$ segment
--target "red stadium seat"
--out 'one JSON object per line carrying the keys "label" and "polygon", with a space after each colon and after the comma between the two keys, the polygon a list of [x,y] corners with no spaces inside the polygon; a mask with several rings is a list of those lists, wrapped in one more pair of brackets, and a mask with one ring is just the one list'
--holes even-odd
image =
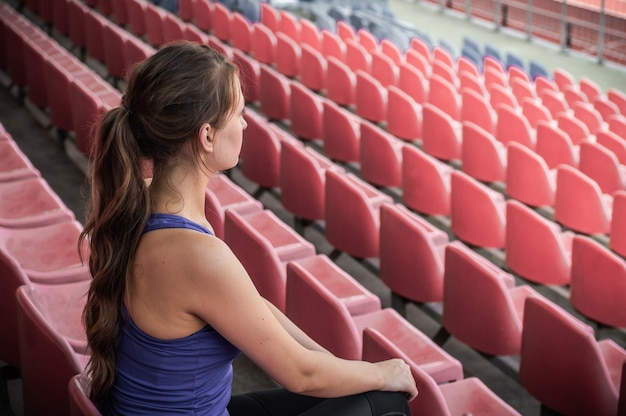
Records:
{"label": "red stadium seat", "polygon": [[624,259],[601,244],[587,237],[578,235],[574,237],[572,251],[571,284],[570,300],[572,305],[585,316],[603,324],[616,327],[626,327],[626,312],[623,306],[626,302],[626,264]]}
{"label": "red stadium seat", "polygon": [[360,141],[360,174],[361,178],[368,182],[377,186],[392,187],[401,187],[402,152],[403,142],[396,137],[367,121],[361,122]]}
{"label": "red stadium seat", "polygon": [[360,158],[360,126],[362,119],[351,112],[341,107],[329,100],[323,100],[323,145],[324,153],[330,158],[342,162],[357,162]]}
{"label": "red stadium seat", "polygon": [[430,155],[439,159],[446,160],[461,160],[462,150],[461,124],[435,105],[429,103],[425,103],[422,108],[422,136],[423,150]]}
{"label": "red stadium seat", "polygon": [[300,83],[314,91],[321,91],[326,89],[327,67],[327,63],[325,58],[322,53],[309,45],[305,44],[301,44]]}
{"label": "red stadium seat", "polygon": [[297,137],[302,140],[318,140],[322,138],[323,134],[323,104],[324,98],[313,92],[298,82],[292,81],[290,84],[289,110],[290,120],[290,131]]}
{"label": "red stadium seat", "polygon": [[539,122],[536,131],[536,140],[537,138],[536,150],[537,154],[543,158],[549,169],[555,169],[559,164],[564,164],[577,167],[579,163],[579,147],[574,145],[568,134],[552,123],[548,122]]}
{"label": "red stadium seat", "polygon": [[592,328],[577,319],[553,303],[537,298],[529,298],[526,302],[524,317],[521,354],[519,375],[521,384],[527,391],[544,405],[562,414],[575,414],[614,415],[618,406],[618,390],[621,369],[626,358],[626,351],[611,340],[596,341]]}
{"label": "red stadium seat", "polygon": [[556,187],[556,171],[553,169],[549,169],[543,158],[530,149],[516,142],[511,142],[507,148],[506,193],[512,198],[528,205],[537,207],[544,206],[554,206]]}
{"label": "red stadium seat", "polygon": [[287,77],[286,77],[270,67],[265,65],[260,65],[259,82],[259,91],[260,111],[270,120],[285,120],[290,118],[290,83]]}
{"label": "red stadium seat", "polygon": [[357,78],[353,71],[344,63],[334,57],[329,57],[326,61],[327,65],[326,70],[326,79],[324,83],[326,90],[326,97],[330,100],[342,106],[354,106],[356,99],[356,84]]}
{"label": "red stadium seat", "polygon": [[424,214],[450,216],[450,175],[453,170],[451,166],[443,163],[414,146],[408,144],[403,147],[402,182],[402,200],[407,207]]}
{"label": "red stadium seat", "polygon": [[428,94],[428,84],[423,74],[412,65],[407,62],[400,64],[398,79],[398,87],[412,98],[417,104],[422,104],[427,100]]}
{"label": "red stadium seat", "polygon": [[463,122],[471,122],[493,136],[496,132],[497,114],[491,107],[486,97],[471,89],[462,89],[461,99],[462,103],[460,121]]}
{"label": "red stadium seat", "polygon": [[458,241],[453,241],[446,247],[445,260],[443,314],[442,324],[446,331],[462,342],[477,350],[490,355],[519,355],[521,347],[522,323],[525,300],[530,297],[539,297],[539,293],[527,285],[515,286],[514,277],[493,264],[485,258]]}
{"label": "red stadium seat", "polygon": [[231,34],[231,43],[233,47],[243,52],[250,53],[252,50],[252,40],[254,28],[252,23],[243,15],[241,13],[235,12],[232,17],[230,30]]}
{"label": "red stadium seat", "polygon": [[507,163],[507,155],[506,148],[501,142],[497,141],[493,135],[472,122],[466,121],[462,125],[462,133],[463,141],[461,157],[461,166],[463,171],[477,180],[488,182],[504,182],[506,179]]}
{"label": "red stadium seat", "polygon": [[396,86],[388,86],[388,93],[387,116],[387,131],[402,140],[415,141],[422,138],[422,106],[419,104],[409,95]]}
{"label": "red stadium seat", "polygon": [[427,302],[443,302],[444,252],[449,240],[448,235],[443,231],[434,226],[418,215],[413,213],[402,204],[382,205],[380,212],[380,256],[379,277],[393,293],[411,301],[420,303]]}
{"label": "red stadium seat", "polygon": [[276,35],[267,27],[261,23],[256,22],[253,26],[251,41],[251,53],[252,57],[262,64],[272,65],[275,63],[276,53],[276,46],[277,42]]}
{"label": "red stadium seat", "polygon": [[505,212],[505,202],[502,194],[489,188],[462,172],[454,170],[451,174],[450,200],[451,212],[451,231],[463,242],[485,248],[505,248],[505,227],[506,223]]}
{"label": "red stadium seat", "polygon": [[448,115],[454,120],[460,120],[461,114],[461,98],[453,85],[441,77],[435,74],[430,77],[429,86],[429,93],[427,102],[441,110]]}
{"label": "red stadium seat", "polygon": [[564,285],[569,284],[570,280],[572,244],[574,234],[570,231],[563,231],[559,225],[541,215],[525,205],[515,200],[508,200],[507,204],[506,219],[506,265],[515,273],[527,280],[544,285]]}
{"label": "red stadium seat", "polygon": [[356,114],[369,121],[376,122],[381,122],[386,121],[387,113],[387,90],[373,77],[363,71],[356,71],[355,103],[356,107],[355,110]]}
{"label": "red stadium seat", "polygon": [[370,72],[372,58],[368,51],[360,44],[355,40],[344,40],[346,47],[346,64],[354,73],[358,70],[362,70],[368,73]]}
{"label": "red stadium seat", "polygon": [[626,190],[626,174],[624,168],[620,163],[615,154],[610,150],[598,143],[594,142],[584,142],[580,144],[580,157],[579,170],[597,183],[603,193],[611,195],[618,190]]}
{"label": "red stadium seat", "polygon": [[504,105],[497,108],[497,124],[495,134],[496,139],[506,145],[512,142],[518,142],[534,150],[536,146],[536,137],[535,132],[528,121],[520,111]]}
{"label": "red stadium seat", "polygon": [[275,67],[278,72],[286,76],[293,78],[299,76],[300,72],[301,51],[299,45],[292,39],[284,33],[276,33],[276,46]]}

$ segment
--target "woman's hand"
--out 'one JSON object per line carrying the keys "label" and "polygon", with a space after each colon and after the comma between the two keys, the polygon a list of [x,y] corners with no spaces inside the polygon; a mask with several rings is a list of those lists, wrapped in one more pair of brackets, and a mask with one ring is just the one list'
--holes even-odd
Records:
{"label": "woman's hand", "polygon": [[412,375],[409,365],[400,359],[391,359],[389,360],[375,363],[375,365],[379,366],[384,378],[384,384],[383,391],[397,391],[406,393],[408,400],[411,401],[417,396],[418,392],[415,381]]}

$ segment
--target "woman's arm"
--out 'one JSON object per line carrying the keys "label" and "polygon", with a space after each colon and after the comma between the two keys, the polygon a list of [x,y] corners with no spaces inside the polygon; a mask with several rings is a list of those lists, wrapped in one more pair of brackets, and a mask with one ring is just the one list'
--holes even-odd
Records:
{"label": "woman's arm", "polygon": [[185,246],[179,247],[182,284],[186,292],[184,297],[187,309],[208,323],[258,365],[271,377],[290,391],[320,397],[337,397],[374,390],[403,391],[412,399],[418,394],[407,363],[397,359],[376,363],[340,359],[330,354],[302,332],[281,313],[270,307],[258,292],[241,264],[223,241],[200,234],[185,242]]}

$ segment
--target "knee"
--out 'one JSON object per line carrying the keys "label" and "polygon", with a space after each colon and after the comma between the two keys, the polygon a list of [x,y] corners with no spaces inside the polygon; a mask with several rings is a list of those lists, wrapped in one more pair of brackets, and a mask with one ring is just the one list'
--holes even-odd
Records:
{"label": "knee", "polygon": [[400,392],[393,392],[373,391],[366,394],[371,407],[373,416],[411,416],[409,405],[405,395]]}

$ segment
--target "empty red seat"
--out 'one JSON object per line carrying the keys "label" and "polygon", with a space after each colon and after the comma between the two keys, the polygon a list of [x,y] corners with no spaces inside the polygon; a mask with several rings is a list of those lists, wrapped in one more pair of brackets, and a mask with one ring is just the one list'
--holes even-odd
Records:
{"label": "empty red seat", "polygon": [[120,105],[122,94],[105,81],[97,77],[93,77],[88,85],[82,80],[77,78],[73,79],[71,85],[71,106],[73,119],[75,138],[75,146],[84,156],[91,157],[92,146],[95,133],[94,127],[98,119],[106,112],[111,109]]}
{"label": "empty red seat", "polygon": [[460,120],[461,112],[461,98],[456,90],[455,86],[443,78],[436,74],[432,74],[429,81],[429,92],[427,102],[441,110],[448,115],[454,120]]}
{"label": "empty red seat", "polygon": [[613,132],[620,136],[622,139],[626,138],[626,116],[619,115],[609,116],[608,125],[608,129]]}
{"label": "empty red seat", "polygon": [[[128,67],[125,50],[127,42],[130,36],[126,30],[112,23],[107,23],[103,29],[104,52],[107,74],[115,80],[120,80],[125,78]],[[181,35],[178,39],[182,39],[182,31]]]}
{"label": "empty red seat", "polygon": [[237,49],[233,49],[233,60],[239,69],[242,86],[242,91],[247,103],[253,103],[259,101],[260,67],[258,62]]}
{"label": "empty red seat", "polygon": [[354,29],[348,22],[341,20],[337,20],[336,25],[336,32],[340,39],[346,42],[347,40],[356,41],[356,33]]}
{"label": "empty red seat", "polygon": [[228,210],[225,217],[224,239],[247,271],[259,292],[264,298],[271,302],[281,311],[285,311],[286,299],[286,264],[290,261],[313,256],[315,255],[315,247],[278,218],[272,211],[265,210],[242,215],[232,210]]}
{"label": "empty red seat", "polygon": [[344,63],[334,57],[328,57],[326,71],[326,79],[324,83],[326,90],[326,97],[330,100],[342,106],[353,106],[356,101],[356,76],[350,68]]}
{"label": "empty red seat", "polygon": [[606,247],[588,237],[578,235],[574,237],[572,251],[571,283],[570,300],[572,305],[585,316],[603,324],[616,327],[626,327],[626,312],[623,306],[626,302],[626,264],[624,259]]}
{"label": "empty red seat", "polygon": [[582,93],[586,96],[588,102],[591,102],[598,97],[603,95],[601,87],[594,81],[589,78],[585,77],[581,77],[579,81],[579,88]]}
{"label": "empty red seat", "polygon": [[471,377],[439,385],[422,369],[410,357],[412,350],[403,350],[395,345],[378,330],[371,328],[366,328],[363,333],[363,361],[377,362],[393,358],[401,358],[409,365],[419,392],[418,398],[409,403],[412,414],[417,415],[445,416],[460,415],[468,415],[501,416],[506,415],[515,416],[520,414],[493,392],[478,377]]}
{"label": "empty red seat", "polygon": [[193,20],[194,16],[194,11],[196,0],[179,0],[178,5],[178,16],[183,20],[189,22]]}
{"label": "empty red seat", "polygon": [[522,385],[527,391],[544,405],[553,410],[563,414],[615,415],[618,407],[618,397],[621,369],[626,358],[626,351],[611,340],[596,341],[592,328],[577,319],[558,306],[544,299],[530,297],[526,302],[524,317],[519,377]]}
{"label": "empty red seat", "polygon": [[211,33],[219,39],[228,42],[231,38],[231,22],[233,15],[226,5],[218,2],[212,2],[211,15]]}
{"label": "empty red seat", "polygon": [[235,12],[232,17],[230,30],[231,34],[231,43],[233,47],[243,52],[250,53],[252,49],[252,40],[254,28],[252,23],[241,13]]}
{"label": "empty red seat", "polygon": [[539,76],[535,78],[535,90],[537,97],[541,98],[546,91],[551,91],[556,93],[559,92],[559,88],[554,82],[554,81],[543,76]]}
{"label": "empty red seat", "polygon": [[205,215],[212,227],[215,235],[219,238],[223,239],[224,235],[224,230],[225,212],[232,209],[243,215],[262,210],[263,206],[259,200],[255,199],[225,175],[221,174],[216,174],[211,179],[208,184],[205,194]]}
{"label": "empty red seat", "polygon": [[421,139],[422,135],[422,106],[419,104],[409,95],[396,86],[388,86],[388,93],[387,116],[387,131],[390,133],[403,140],[415,141]]}
{"label": "empty red seat", "polygon": [[398,79],[398,68],[396,63],[388,56],[381,51],[376,51],[371,54],[371,67],[370,74],[384,87],[388,87],[392,85],[397,85]]}
{"label": "empty red seat", "polygon": [[512,96],[513,100],[515,100],[511,93],[508,89],[508,81],[507,77],[505,73],[502,69],[495,69],[490,66],[484,66],[483,71],[483,77],[485,88],[490,91],[497,86],[501,90],[505,91]]}
{"label": "empty red seat", "polygon": [[[148,4],[148,1],[144,0],[131,0],[126,2],[127,6],[128,28],[130,32],[137,36],[143,36],[146,32],[145,19],[145,15]],[[72,5],[78,3],[70,0],[69,4],[71,13],[72,9]],[[72,32],[71,25],[72,17],[70,13],[70,35]],[[197,2],[199,5],[200,3],[207,4],[203,0],[202,2]]]}
{"label": "empty red seat", "polygon": [[163,9],[149,2],[148,1],[144,12],[145,20],[145,34],[147,42],[154,47],[160,47],[164,42],[164,29],[163,31],[164,22],[167,12]]}
{"label": "empty red seat", "polygon": [[450,175],[453,170],[452,167],[436,159],[414,146],[408,144],[403,147],[402,181],[402,200],[407,207],[424,214],[450,216]]}
{"label": "empty red seat", "polygon": [[334,57],[340,61],[345,63],[346,57],[345,45],[342,39],[337,35],[327,30],[321,30],[321,50],[322,54],[326,57]]}
{"label": "empty red seat", "polygon": [[599,131],[604,128],[605,124],[602,117],[598,111],[594,108],[592,104],[588,103],[576,103],[572,108],[574,117],[583,122],[586,126],[588,130],[590,135],[595,135]]}
{"label": "empty red seat", "polygon": [[360,174],[361,178],[368,182],[377,186],[392,187],[400,187],[401,183],[402,153],[403,142],[396,137],[371,123],[364,121],[361,123],[360,140]]}
{"label": "empty red seat", "polygon": [[326,89],[327,67],[327,63],[325,58],[319,51],[307,44],[301,44],[300,82],[307,87],[314,91],[320,91]]}
{"label": "empty red seat", "polygon": [[0,183],[30,178],[38,177],[39,173],[27,156],[22,152],[12,138],[0,138]]}
{"label": "empty red seat", "polygon": [[553,119],[551,114],[548,109],[544,107],[542,103],[536,99],[526,98],[521,101],[523,115],[525,116],[531,128],[536,129],[539,122],[544,121],[548,122]]}
{"label": "empty red seat", "polygon": [[341,107],[329,100],[323,100],[323,137],[322,135],[324,153],[331,159],[343,162],[355,162],[359,160],[360,156],[360,125],[362,119],[351,112]]}
{"label": "empty red seat", "polygon": [[474,349],[492,355],[518,355],[521,348],[522,325],[524,309],[524,301],[529,297],[539,297],[539,293],[527,285],[515,286],[514,277],[458,241],[453,241],[446,247],[445,258],[443,311],[442,325],[448,333]]}
{"label": "empty red seat", "polygon": [[597,183],[580,171],[567,165],[562,165],[557,168],[557,182],[555,198],[554,215],[555,220],[565,226],[575,231],[588,234],[607,234],[610,230],[613,203],[611,195],[603,194]]}
{"label": "empty red seat", "polygon": [[490,103],[493,109],[497,111],[501,106],[506,106],[512,109],[518,109],[518,104],[515,97],[513,95],[507,88],[502,86],[498,84],[492,84],[488,89]]}
{"label": "empty red seat", "polygon": [[300,73],[300,62],[301,52],[300,47],[296,42],[284,33],[276,33],[276,47],[275,64],[277,72],[289,77],[297,77]]}
{"label": "empty red seat", "polygon": [[281,15],[277,9],[269,3],[260,3],[259,5],[260,17],[260,22],[273,31],[278,31],[281,19]]}
{"label": "empty red seat", "polygon": [[297,17],[288,10],[279,10],[279,15],[280,15],[278,27],[278,32],[286,35],[295,42],[299,44],[301,40],[301,26],[299,21]]}
{"label": "empty red seat", "polygon": [[163,39],[164,43],[168,43],[184,39],[186,38],[185,34],[186,30],[186,23],[177,16],[172,13],[166,13],[164,17],[163,24]]}
{"label": "empty red seat", "polygon": [[553,123],[543,121],[538,123],[536,130],[536,153],[542,157],[549,169],[553,169],[562,164],[578,167],[579,161],[579,147],[573,144],[570,136]]}
{"label": "empty red seat", "polygon": [[354,73],[358,70],[362,70],[369,73],[371,66],[371,61],[372,59],[370,53],[360,44],[355,40],[349,40],[344,40],[346,47],[346,64]]}
{"label": "empty red seat", "polygon": [[270,120],[282,120],[289,119],[290,103],[290,82],[286,77],[270,67],[265,65],[261,65],[259,77],[259,91],[260,111]]}
{"label": "empty red seat", "polygon": [[595,98],[592,102],[594,108],[601,116],[604,121],[608,122],[609,117],[613,115],[617,115],[621,114],[619,109],[616,104],[610,101],[604,96],[600,96]]}
{"label": "empty red seat", "polygon": [[515,142],[510,142],[507,149],[506,193],[512,198],[529,205],[537,207],[544,206],[553,206],[555,201],[556,183],[556,171],[553,169],[549,169],[542,157],[527,147]]}
{"label": "empty red seat", "polygon": [[127,68],[131,68],[138,63],[144,60],[156,52],[154,48],[138,38],[133,36],[129,36],[125,44],[125,59]]}
{"label": "empty red seat", "polygon": [[270,129],[267,120],[261,115],[248,111],[245,116],[247,123],[247,127],[244,133],[244,138],[240,155],[240,166],[242,174],[248,179],[265,188],[274,188],[280,186],[280,156],[281,142],[272,129]]}
{"label": "empty red seat", "polygon": [[[90,10],[84,15],[85,37],[85,49],[87,57],[91,58],[100,63],[106,63],[106,59],[104,49],[104,40],[103,35],[104,27],[108,24],[108,20],[103,16],[95,11]],[[146,11],[148,17],[150,8],[149,7]],[[150,27],[146,26],[146,30],[150,29]],[[146,33],[150,36],[150,31]],[[149,20],[146,20],[148,25]],[[148,40],[151,41],[150,37]]]}
{"label": "empty red seat", "polygon": [[507,156],[506,147],[500,142],[496,140],[494,136],[477,125],[469,121],[462,122],[462,133],[463,141],[461,157],[461,167],[464,172],[476,179],[487,182],[500,182],[506,180],[507,160]]}
{"label": "empty red seat", "polygon": [[518,142],[534,150],[536,146],[536,137],[535,132],[528,121],[520,111],[507,106],[500,106],[497,110],[497,123],[495,135],[497,140],[505,144],[512,142]]}
{"label": "empty red seat", "polygon": [[569,106],[563,97],[562,93],[550,91],[545,91],[541,97],[541,101],[544,106],[551,114],[553,119],[556,119],[560,113],[567,112]]}
{"label": "empty red seat", "polygon": [[577,86],[576,80],[572,74],[568,71],[562,68],[555,68],[553,71],[553,77],[554,83],[558,86],[559,90],[563,91],[567,86],[573,87]]}
{"label": "empty red seat", "polygon": [[281,147],[280,189],[281,193],[280,199],[284,208],[300,219],[311,220],[323,220],[325,216],[325,171],[329,169],[338,170],[342,169],[310,147],[304,146],[299,143],[285,142]]}
{"label": "empty red seat", "polygon": [[522,104],[525,99],[535,100],[535,93],[534,89],[532,85],[529,81],[524,81],[519,78],[514,78],[509,80],[509,83],[512,94],[515,96],[518,105],[522,105]]}
{"label": "empty red seat", "polygon": [[431,76],[436,75],[440,77],[446,81],[451,85],[456,88],[458,87],[458,80],[454,68],[449,66],[449,65],[436,60],[435,60],[431,67]]}
{"label": "empty red seat", "polygon": [[451,212],[451,231],[463,242],[485,248],[505,248],[505,227],[506,223],[504,198],[502,194],[491,189],[462,172],[454,170],[451,174],[450,200]]}
{"label": "empty red seat", "polygon": [[14,181],[0,183],[0,226],[4,227],[17,228],[42,226],[74,219],[74,214],[70,211],[59,197],[42,177],[32,177]]}
{"label": "empty red seat", "polygon": [[596,133],[596,143],[603,146],[614,154],[621,166],[626,164],[626,140],[623,139],[615,133],[609,130],[605,130]]}
{"label": "empty red seat", "polygon": [[357,30],[357,39],[360,45],[361,45],[370,53],[378,49],[379,45],[377,40],[375,36],[367,30],[363,28]]}
{"label": "empty red seat", "polygon": [[[314,256],[292,261],[287,264],[287,275],[288,305],[305,300],[298,296],[290,297],[291,293],[290,289],[291,279],[302,279],[307,280],[311,279],[317,281],[333,294],[347,309],[352,317],[381,310],[381,302],[379,297],[360,284],[357,279],[342,269],[326,255],[321,254]],[[312,332],[317,333],[320,329],[316,329]],[[294,309],[288,306],[288,311]]]}
{"label": "empty red seat", "polygon": [[276,53],[276,42],[277,44],[276,36],[267,26],[257,22],[253,26],[251,41],[251,54],[259,63],[273,65],[275,61]]}
{"label": "empty red seat", "polygon": [[426,100],[428,96],[428,84],[423,74],[412,65],[407,62],[400,64],[398,76],[398,88],[410,96],[417,104],[423,104]]}
{"label": "empty red seat", "polygon": [[214,3],[208,0],[195,0],[194,5],[194,14],[193,21],[196,26],[200,29],[207,32],[212,30],[212,23],[213,5]]}
{"label": "empty red seat", "polygon": [[617,191],[613,196],[612,216],[611,221],[609,247],[621,256],[626,258],[626,191]]}
{"label": "empty red seat", "polygon": [[580,144],[580,157],[579,170],[597,183],[603,193],[611,195],[616,191],[621,190],[626,190],[626,174],[624,166],[620,163],[615,154],[610,150],[598,143],[594,142],[584,142]]}
{"label": "empty red seat", "polygon": [[513,272],[527,280],[544,285],[567,285],[570,281],[572,250],[572,239],[575,234],[570,231],[563,231],[559,225],[541,215],[532,209],[515,200],[508,200],[506,210],[506,264]]}
{"label": "empty red seat", "polygon": [[69,401],[67,391],[67,386],[71,378],[85,369],[89,356],[82,315],[90,280],[58,285],[24,285],[17,289],[17,316],[20,350],[22,385],[25,414],[69,414]]}
{"label": "empty red seat", "polygon": [[566,86],[564,90],[561,91],[565,100],[568,104],[571,109],[577,104],[582,103],[587,103],[587,98],[577,86]]}
{"label": "empty red seat", "polygon": [[463,378],[461,363],[439,347],[429,338],[391,308],[355,315],[351,315],[349,309],[340,298],[316,279],[304,273],[300,274],[290,273],[287,285],[287,315],[292,321],[306,332],[315,340],[334,354],[345,359],[361,359],[363,347],[362,331],[366,328],[375,328],[400,348],[412,351],[411,358],[439,383]]}
{"label": "empty red seat", "polygon": [[355,110],[356,114],[369,121],[376,122],[381,122],[386,120],[387,114],[387,90],[373,77],[363,71],[356,71],[355,103],[356,107]]}
{"label": "empty red seat", "polygon": [[83,226],[74,220],[45,226],[21,229],[0,228],[0,266],[2,278],[0,282],[0,312],[4,318],[0,321],[0,329],[4,342],[0,344],[0,359],[9,364],[16,367],[20,366],[17,328],[15,291],[22,285],[33,283],[53,285],[91,279],[87,266],[82,264],[78,252],[78,238]]}
{"label": "empty red seat", "polygon": [[302,140],[318,140],[322,138],[323,134],[323,98],[302,85],[301,83],[292,81],[289,88],[290,94],[289,108],[290,124],[290,129],[293,134]]}
{"label": "empty red seat", "polygon": [[425,103],[422,108],[422,136],[423,150],[430,155],[439,159],[446,160],[457,160],[461,159],[462,147],[461,124],[435,105],[429,103]]}
{"label": "empty red seat", "polygon": [[307,45],[311,47],[315,50],[321,53],[322,49],[321,42],[322,44],[321,35],[314,23],[307,19],[300,19],[301,31],[301,38],[302,46]]}
{"label": "empty red seat", "polygon": [[460,122],[470,122],[492,135],[496,133],[496,128],[497,114],[491,107],[486,97],[471,89],[462,89],[462,104]]}
{"label": "empty red seat", "polygon": [[391,205],[383,205],[380,210],[380,257],[379,276],[392,293],[410,301],[421,303],[426,302],[443,302],[444,252],[449,240],[448,235],[443,231],[434,226],[417,214],[413,213],[400,203]]}
{"label": "empty red seat", "polygon": [[607,99],[615,104],[619,108],[621,115],[626,116],[626,94],[619,90],[615,88],[609,88],[606,93]]}
{"label": "empty red seat", "polygon": [[428,59],[418,52],[409,48],[405,53],[405,63],[408,64],[421,73],[426,79],[430,78],[432,71],[431,63]]}
{"label": "empty red seat", "polygon": [[573,115],[574,114],[565,113],[560,113],[556,118],[558,127],[570,136],[571,142],[575,145],[579,145],[583,141],[588,139],[590,135],[587,125]]}
{"label": "empty red seat", "polygon": [[392,202],[391,197],[377,190],[351,173],[341,173],[330,170],[326,170],[326,222],[325,235],[328,242],[337,250],[359,258],[374,258],[379,256],[379,248],[380,206]]}

